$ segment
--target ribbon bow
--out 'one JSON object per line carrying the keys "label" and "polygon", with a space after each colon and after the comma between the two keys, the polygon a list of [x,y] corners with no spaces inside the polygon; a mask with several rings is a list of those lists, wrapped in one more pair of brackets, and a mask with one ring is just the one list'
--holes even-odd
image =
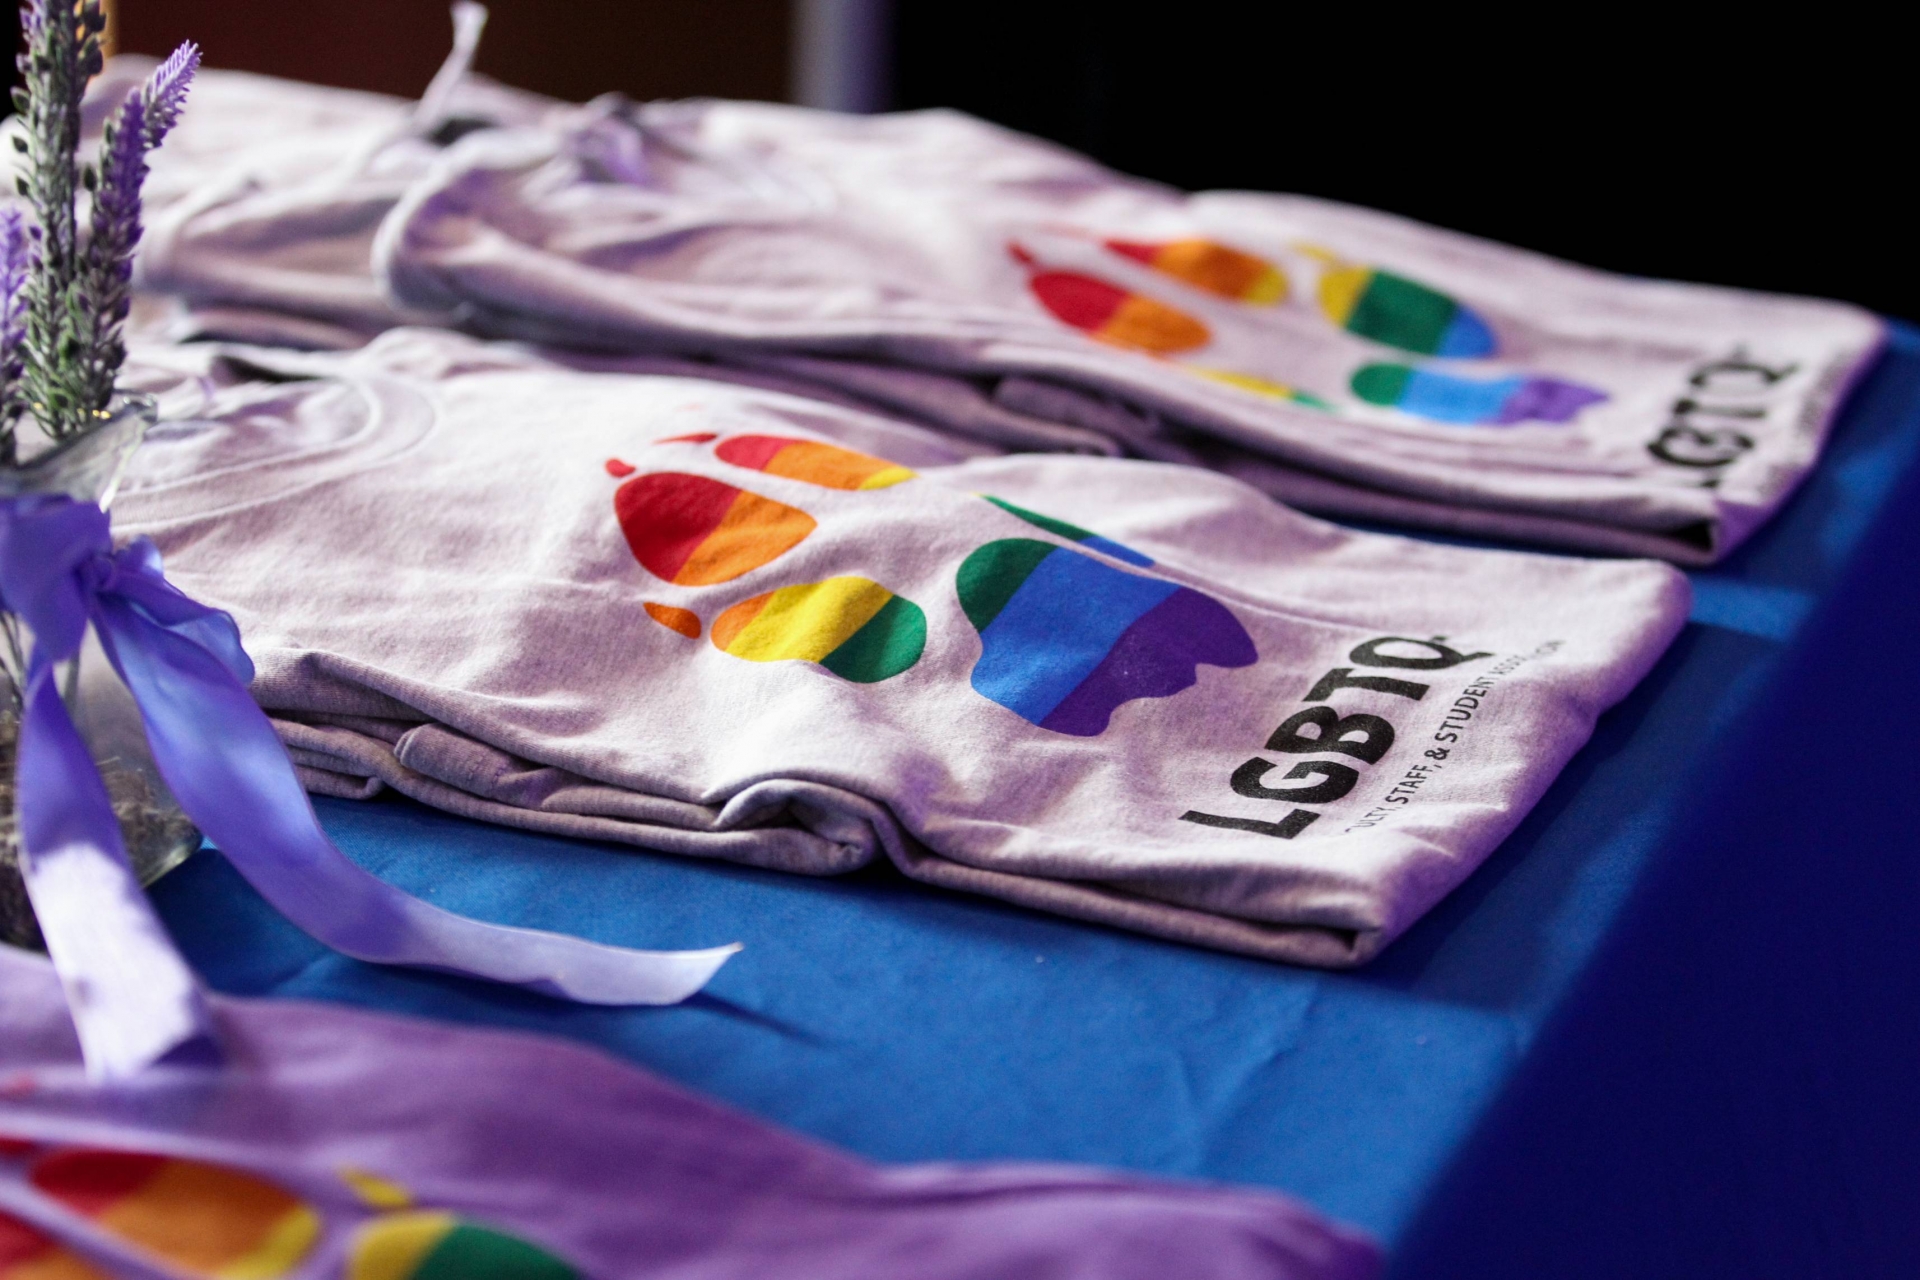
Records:
{"label": "ribbon bow", "polygon": [[217,1058],[218,1050],[198,983],[161,925],[132,873],[108,792],[58,692],[54,668],[78,655],[89,624],[138,705],[156,766],[187,815],[267,901],[310,935],[355,958],[482,977],[589,1004],[675,1004],[701,988],[738,946],[679,952],[640,952],[539,931],[480,923],[423,903],[373,877],[341,854],[323,832],[281,742],[246,689],[254,673],[231,616],[193,601],[165,580],[158,550],[144,537],[115,552],[107,516],[96,506],[54,494],[0,499],[0,606],[22,618],[33,633],[17,747],[16,811],[23,875],[51,957],[62,981],[90,1073],[99,1078],[127,1077],[162,1059]]}

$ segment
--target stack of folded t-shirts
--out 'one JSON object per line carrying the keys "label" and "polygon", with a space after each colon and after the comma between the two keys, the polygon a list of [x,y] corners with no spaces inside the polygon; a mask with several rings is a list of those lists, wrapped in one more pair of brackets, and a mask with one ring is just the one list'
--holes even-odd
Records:
{"label": "stack of folded t-shirts", "polygon": [[573,1276],[817,1280],[878,1276],[912,1280],[1038,1275],[1072,1280],[1364,1280],[1379,1270],[1373,1245],[1279,1195],[1034,1164],[878,1167],[747,1118],[589,1050],[518,1035],[447,1027],[311,1004],[214,1000],[214,1009],[235,1064],[224,1072],[161,1066],[104,1099],[85,1078],[56,977],[46,961],[0,947],[0,1276],[15,1280],[165,1280],[183,1276],[369,1280],[570,1280]]}
{"label": "stack of folded t-shirts", "polygon": [[144,376],[202,404],[152,435],[115,506],[119,533],[152,535],[183,591],[235,614],[259,674],[255,686],[316,791],[365,796],[386,785],[444,809],[521,826],[808,873],[839,873],[884,856],[918,879],[1203,945],[1326,966],[1364,962],[1470,873],[1526,813],[1606,710],[1645,673],[1684,621],[1688,588],[1670,566],[1455,548],[1342,530],[1287,510],[1227,476],[1158,462],[1045,455],[964,456],[941,434],[826,402],[696,378],[566,369],[527,351],[435,330],[395,329],[355,354],[302,354],[204,345],[155,351]]}
{"label": "stack of folded t-shirts", "polygon": [[1132,451],[1198,458],[1243,476],[1294,505],[1574,546],[1706,561],[1721,555],[1767,517],[1813,461],[1838,398],[1879,344],[1879,323],[1849,306],[1613,277],[1369,211],[1294,196],[1179,192],[1117,176],[1079,157],[950,112],[858,119],[765,104],[709,102],[590,108],[544,126],[476,135],[443,157],[385,221],[375,245],[375,269],[396,302],[492,332],[622,348],[660,346],[730,355],[800,353],[985,379],[1002,408],[1103,433]]}
{"label": "stack of folded t-shirts", "polygon": [[[1342,530],[1276,505],[1695,563],[1720,557],[1769,515],[1814,462],[1835,406],[1879,344],[1879,323],[1847,306],[1615,278],[1365,211],[1295,197],[1176,193],[949,112],[863,120],[739,102],[557,104],[465,76],[477,28],[469,15],[457,53],[420,103],[211,71],[154,170],[137,329],[150,343],[129,372],[169,405],[115,505],[117,532],[153,536],[182,590],[235,615],[259,673],[254,687],[314,792],[366,797],[388,787],[449,811],[529,828],[818,875],[887,859],[915,879],[1211,947],[1325,966],[1365,962],[1474,870],[1668,644],[1686,617],[1686,583],[1667,565],[1464,549]],[[10,999],[0,1019],[0,1266],[139,1275],[191,1267],[172,1247],[240,1249],[205,1265],[256,1274],[638,1273],[669,1266],[711,1274],[1367,1275],[1373,1250],[1282,1200],[1049,1169],[877,1170],[723,1113],[579,1050],[337,1012],[222,1004],[236,1071],[158,1070],[105,1111],[83,1086],[50,972],[0,955]],[[92,127],[145,68],[123,61],[94,86]]]}
{"label": "stack of folded t-shirts", "polygon": [[[1368,211],[1307,198],[1220,192],[1190,195],[1112,174],[1081,157],[949,112],[858,119],[761,103],[553,104],[479,84],[420,105],[351,96],[368,121],[352,130],[314,124],[341,92],[246,79],[244,93],[283,104],[257,113],[256,140],[227,154],[196,144],[157,157],[155,172],[198,192],[158,218],[141,268],[144,285],[191,301],[201,331],[246,337],[283,316],[313,317],[355,331],[404,318],[617,353],[677,352],[824,387],[938,427],[1019,448],[1115,452],[1218,467],[1300,508],[1553,545],[1707,562],[1725,554],[1774,510],[1813,463],[1841,394],[1878,349],[1880,323],[1845,305],[1611,276]],[[247,134],[248,119],[221,106],[238,82],[210,73],[181,133]],[[288,144],[317,159],[276,168],[260,157]]]}

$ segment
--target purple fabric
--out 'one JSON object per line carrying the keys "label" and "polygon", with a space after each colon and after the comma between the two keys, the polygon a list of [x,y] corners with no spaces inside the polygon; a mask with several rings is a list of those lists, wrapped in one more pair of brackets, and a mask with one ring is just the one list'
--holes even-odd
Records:
{"label": "purple fabric", "polygon": [[35,639],[24,685],[16,764],[16,809],[23,876],[47,945],[67,989],[75,1025],[94,1073],[107,1078],[131,1074],[172,1052],[209,1050],[213,1037],[197,984],[152,911],[132,872],[109,794],[60,697],[55,666],[78,654],[102,574],[93,571],[108,543],[106,517],[97,508],[62,497],[32,496],[0,504],[0,605],[24,618]]}
{"label": "purple fabric", "polygon": [[537,931],[484,924],[442,911],[389,887],[344,858],[322,832],[286,752],[246,688],[254,673],[231,617],[189,600],[164,580],[157,550],[144,538],[115,553],[103,511],[63,496],[33,495],[0,503],[0,605],[22,616],[35,638],[20,736],[18,807],[26,882],[50,950],[73,996],[72,1009],[92,1070],[106,1078],[132,1075],[171,1051],[209,1039],[196,987],[134,883],[108,797],[53,683],[54,665],[76,656],[89,623],[138,704],[158,769],[185,811],[268,901],[311,935],[356,958],[470,974],[592,1004],[676,1003],[701,987],[736,948],[666,953],[638,952]]}
{"label": "purple fabric", "polygon": [[698,1276],[701,1280],[1010,1279],[1355,1280],[1376,1275],[1380,1259],[1372,1243],[1279,1196],[1250,1190],[1161,1182],[1073,1167],[1028,1165],[878,1167],[732,1112],[588,1049],[514,1034],[449,1027],[317,1005],[216,999],[213,1007],[234,1065],[220,1072],[167,1066],[112,1090],[85,1083],[49,966],[0,948],[0,1136],[17,1140],[13,1155],[0,1154],[0,1205],[80,1254],[130,1247],[40,1211],[26,1170],[67,1145],[140,1151],[221,1166],[265,1180],[304,1203],[320,1223],[291,1277],[337,1276],[384,1224],[408,1213],[441,1212],[527,1242],[589,1277]]}

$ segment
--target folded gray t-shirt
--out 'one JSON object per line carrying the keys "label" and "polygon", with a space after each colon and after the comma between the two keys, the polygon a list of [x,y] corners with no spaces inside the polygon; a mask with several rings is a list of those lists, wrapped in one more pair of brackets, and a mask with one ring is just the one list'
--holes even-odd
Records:
{"label": "folded gray t-shirt", "polygon": [[[419,101],[226,70],[198,72],[184,112],[151,162],[142,197],[145,231],[136,265],[136,286],[183,304],[166,325],[181,338],[209,331],[302,347],[358,346],[374,333],[410,318],[384,294],[370,268],[370,251],[377,228],[407,190],[427,173],[444,148],[472,131],[505,126],[533,127],[564,104],[463,73],[471,50],[456,49],[430,97]],[[154,70],[154,59],[127,54],[110,60],[88,87],[83,110],[83,153],[90,154],[111,111]],[[7,199],[23,158],[11,147],[0,147]],[[0,131],[19,136],[19,124],[10,119]]]}
{"label": "folded gray t-shirt", "polygon": [[1108,430],[1133,451],[1184,446],[1298,503],[1419,520],[1457,508],[1488,532],[1702,561],[1722,555],[1768,515],[1813,461],[1838,398],[1880,344],[1881,324],[1848,305],[1617,277],[1366,210],[1303,197],[1217,192],[1190,195],[1118,176],[1081,157],[948,111],[852,118],[765,103],[600,103],[526,127],[473,136],[443,155],[381,224],[374,264],[395,303],[484,331],[610,349],[812,354],[994,380],[994,398],[1015,411]]}
{"label": "folded gray t-shirt", "polygon": [[1542,544],[1704,563],[1722,556],[1769,516],[1813,463],[1841,396],[1879,347],[1880,322],[1846,305],[1612,276],[1371,211],[1301,197],[1215,192],[1188,195],[1114,174],[1081,157],[949,111],[857,118],[749,102],[560,104],[465,79],[428,106],[256,77],[207,73],[176,134],[154,159],[154,210],[139,269],[142,287],[184,301],[164,331],[311,347],[350,347],[390,324],[428,322],[606,352],[691,355],[758,370],[809,361],[812,380],[944,429],[1026,449],[1095,448],[1222,469],[1299,508]]}
{"label": "folded gray t-shirt", "polygon": [[317,790],[360,795],[388,785],[446,809],[503,822],[796,871],[833,874],[886,856],[915,878],[1204,945],[1327,966],[1364,962],[1463,879],[1520,820],[1609,707],[1642,677],[1683,623],[1689,592],[1669,566],[1462,549],[1344,531],[1286,510],[1237,482],[1199,469],[1139,461],[1042,455],[961,458],[939,435],[824,401],[682,376],[584,373],[438,331],[398,329],[351,357],[175,350],[167,358],[273,371],[276,381],[192,382],[200,416],[164,424],[145,447],[115,509],[118,531],[155,537],[180,588],[235,615],[260,672],[255,686]]}

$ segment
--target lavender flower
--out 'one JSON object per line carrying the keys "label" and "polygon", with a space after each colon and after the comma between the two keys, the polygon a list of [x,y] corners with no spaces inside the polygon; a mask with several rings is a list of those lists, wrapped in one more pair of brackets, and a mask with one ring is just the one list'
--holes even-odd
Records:
{"label": "lavender flower", "polygon": [[177,121],[201,60],[201,51],[193,42],[186,42],[177,48],[150,76],[141,93],[145,115],[143,134],[146,150],[159,148],[167,133]]}
{"label": "lavender flower", "polygon": [[[147,173],[146,158],[178,120],[200,59],[198,47],[184,43],[114,112],[106,127],[98,166],[76,164],[82,98],[87,81],[103,67],[99,36],[105,23],[100,0],[28,0],[22,11],[24,48],[18,60],[22,83],[13,96],[24,126],[14,145],[28,159],[18,190],[30,202],[36,223],[24,245],[17,243],[18,217],[0,229],[8,239],[7,281],[25,252],[25,282],[5,292],[0,339],[0,462],[13,457],[13,422],[29,409],[55,440],[79,434],[101,421],[125,356],[123,329],[130,307],[134,254],[141,238],[141,189]],[[76,187],[83,185],[94,197],[83,244],[75,215]]]}
{"label": "lavender flower", "polygon": [[106,21],[98,0],[31,0],[23,7],[23,45],[17,61],[21,82],[13,97],[24,128],[15,145],[27,158],[26,173],[18,180],[19,193],[29,201],[37,224],[26,291],[23,373],[18,388],[22,399],[55,437],[82,431],[88,417],[76,362],[87,342],[78,322],[85,308],[79,292],[81,265],[74,206],[78,174],[75,156],[79,140],[82,98],[88,79],[102,68],[100,36]]}
{"label": "lavender flower", "polygon": [[142,232],[140,190],[147,173],[144,94],[129,95],[105,126],[98,180],[94,182],[89,239],[84,251],[82,286],[88,307],[85,349],[75,358],[84,404],[93,411],[103,410],[111,397],[116,376],[125,354],[120,332],[130,309],[133,255]]}
{"label": "lavender flower", "polygon": [[20,210],[14,206],[0,211],[0,465],[14,462],[12,427],[24,409],[17,385],[23,370],[27,278],[32,256],[30,233]]}
{"label": "lavender flower", "polygon": [[84,256],[83,289],[90,305],[88,343],[79,361],[85,404],[96,413],[106,408],[126,352],[121,333],[130,308],[134,255],[141,237],[141,190],[148,172],[146,153],[159,145],[178,118],[199,62],[199,50],[191,42],[183,44],[150,76],[140,92],[125,99],[105,126],[98,180],[94,184],[89,239]]}

